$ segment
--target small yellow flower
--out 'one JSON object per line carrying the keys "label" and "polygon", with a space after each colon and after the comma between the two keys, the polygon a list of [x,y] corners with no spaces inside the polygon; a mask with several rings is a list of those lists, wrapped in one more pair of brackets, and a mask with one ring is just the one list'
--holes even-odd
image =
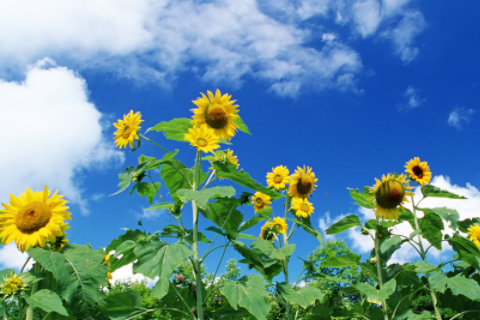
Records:
{"label": "small yellow flower", "polygon": [[292,200],[292,209],[295,210],[295,213],[297,217],[301,217],[305,218],[310,217],[314,210],[314,208],[310,202],[307,199],[294,197]]}
{"label": "small yellow flower", "polygon": [[62,234],[61,236],[57,236],[55,242],[50,243],[50,248],[55,252],[61,252],[61,251],[65,245],[68,245],[68,240],[66,239],[67,235],[64,231],[65,231],[71,228],[68,225],[68,223],[65,223],[61,226]]}
{"label": "small yellow flower", "polygon": [[469,233],[469,239],[472,240],[477,247],[480,248],[480,226],[478,225],[472,225],[467,229]]}
{"label": "small yellow flower", "polygon": [[287,225],[285,219],[284,219],[280,217],[275,217],[271,223],[270,223],[272,228],[276,233],[280,233],[285,235],[287,231],[288,226]]}
{"label": "small yellow flower", "polygon": [[413,180],[417,182],[422,186],[426,185],[424,184],[429,184],[431,180],[431,172],[427,162],[420,162],[420,158],[416,157],[415,158],[411,160],[405,165],[406,169],[406,171],[409,175],[411,180]]}
{"label": "small yellow flower", "polygon": [[272,187],[276,189],[276,190],[285,189],[286,185],[290,183],[289,171],[286,166],[281,165],[274,168],[272,168],[272,172],[267,173],[267,183],[269,187]]}
{"label": "small yellow flower", "polygon": [[[235,165],[236,165],[237,170],[238,169],[240,165],[238,162],[238,157],[233,155],[233,150],[228,149],[224,152],[225,151],[216,151],[215,154],[215,159],[209,162],[213,165],[209,169],[214,171],[213,162],[218,161],[225,162],[229,162]],[[220,177],[220,181],[224,179],[224,177]]]}
{"label": "small yellow flower", "polygon": [[272,241],[276,238],[275,232],[272,228],[271,223],[267,221],[261,229],[260,235],[259,236],[261,240],[265,240]]}
{"label": "small yellow flower", "polygon": [[304,198],[308,198],[311,192],[315,189],[316,185],[315,184],[318,180],[313,172],[312,173],[312,168],[303,166],[303,168],[298,167],[294,174],[291,175],[291,180],[289,190],[289,195],[293,197]]}
{"label": "small yellow flower", "polygon": [[[136,181],[139,175],[138,172],[134,172],[132,176],[132,181]],[[142,163],[143,162],[139,159],[138,161],[140,165]]]}
{"label": "small yellow flower", "polygon": [[17,275],[12,272],[11,271],[10,277],[6,278],[4,278],[4,282],[2,286],[0,291],[5,295],[14,295],[24,288],[25,286],[22,280]]}
{"label": "small yellow flower", "polygon": [[207,90],[208,97],[201,93],[202,97],[192,101],[199,108],[190,110],[194,113],[192,123],[196,126],[203,126],[205,125],[214,130],[215,135],[225,140],[229,141],[235,134],[236,129],[238,126],[233,120],[240,117],[236,114],[240,111],[236,109],[239,106],[234,104],[237,100],[230,100],[231,96],[227,94],[221,95],[221,91],[217,89],[215,95],[211,92]]}
{"label": "small yellow flower", "polygon": [[213,130],[206,126],[203,126],[199,128],[188,128],[188,134],[184,134],[184,140],[190,142],[192,146],[196,147],[198,151],[209,152],[214,152],[214,150],[220,147],[218,144],[220,140],[214,133]]}
{"label": "small yellow flower", "polygon": [[259,210],[266,208],[270,203],[271,205],[271,197],[267,195],[260,192],[256,192],[252,197],[252,201],[254,205],[255,213]]}
{"label": "small yellow flower", "polygon": [[106,264],[104,265],[110,266],[110,262],[109,262],[111,255],[109,254],[107,254],[102,260],[101,264]]}
{"label": "small yellow flower", "polygon": [[135,140],[140,140],[137,132],[141,127],[138,125],[144,120],[141,120],[141,116],[140,112],[133,113],[132,109],[129,114],[125,115],[124,116],[123,120],[119,119],[118,122],[113,124],[118,130],[114,133],[115,137],[114,137],[117,148],[118,147],[121,149],[129,144],[131,148],[133,148]]}
{"label": "small yellow flower", "polygon": [[395,219],[399,217],[398,207],[404,209],[403,204],[410,201],[405,196],[413,196],[413,193],[408,190],[414,188],[404,185],[407,183],[405,174],[396,177],[390,173],[387,176],[383,175],[381,181],[375,178],[376,182],[376,186],[370,187],[370,192],[376,195],[368,200],[375,200],[374,207],[377,218],[388,219]]}

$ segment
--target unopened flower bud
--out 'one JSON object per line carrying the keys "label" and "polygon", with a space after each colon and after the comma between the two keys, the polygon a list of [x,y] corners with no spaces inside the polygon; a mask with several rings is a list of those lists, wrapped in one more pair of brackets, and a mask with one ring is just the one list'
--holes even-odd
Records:
{"label": "unopened flower bud", "polygon": [[184,281],[184,276],[182,274],[178,274],[176,278],[177,282],[180,283]]}
{"label": "unopened flower bud", "polygon": [[361,233],[364,235],[369,235],[369,233],[368,229],[364,228],[362,228]]}
{"label": "unopened flower bud", "polygon": [[214,301],[217,302],[217,303],[222,301],[222,299],[220,297],[216,296],[215,298],[214,296]]}
{"label": "unopened flower bud", "polygon": [[382,232],[378,232],[377,235],[377,236],[379,239],[383,239],[384,238],[384,234]]}
{"label": "unopened flower bud", "polygon": [[377,259],[375,256],[374,258],[370,258],[369,261],[370,264],[375,265],[377,263]]}

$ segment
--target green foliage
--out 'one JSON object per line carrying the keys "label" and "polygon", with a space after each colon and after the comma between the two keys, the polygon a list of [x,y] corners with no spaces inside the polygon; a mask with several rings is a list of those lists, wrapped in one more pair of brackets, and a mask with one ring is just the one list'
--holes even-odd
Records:
{"label": "green foliage", "polygon": [[326,233],[330,235],[333,234],[337,234],[356,226],[362,226],[358,217],[358,216],[354,215],[350,215],[348,216],[343,218],[338,221],[326,229]]}
{"label": "green foliage", "polygon": [[468,199],[465,197],[461,196],[451,193],[447,191],[431,185],[426,185],[421,188],[422,195],[423,193],[424,197],[438,197],[442,198],[459,199]]}
{"label": "green foliage", "polygon": [[159,123],[153,127],[149,128],[146,132],[152,131],[163,132],[166,138],[169,139],[184,142],[184,134],[188,133],[188,129],[193,127],[193,124],[191,123],[191,119],[183,118],[177,118],[167,122],[165,121]]}
{"label": "green foliage", "polygon": [[59,314],[65,316],[69,316],[67,311],[62,304],[61,298],[56,293],[51,291],[47,289],[43,289],[36,292],[31,296],[25,298],[26,302],[31,306],[40,308],[44,311],[48,313],[55,312]]}
{"label": "green foliage", "polygon": [[196,203],[200,209],[205,210],[207,209],[207,204],[210,199],[215,199],[227,197],[233,197],[235,194],[235,189],[232,187],[214,187],[199,191],[188,189],[180,189],[176,191],[177,195],[184,204],[190,201],[196,201]]}

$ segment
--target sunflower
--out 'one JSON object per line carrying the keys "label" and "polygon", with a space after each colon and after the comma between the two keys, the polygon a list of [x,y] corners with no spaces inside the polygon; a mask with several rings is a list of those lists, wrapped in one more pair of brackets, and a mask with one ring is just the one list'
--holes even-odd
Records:
{"label": "sunflower", "polygon": [[284,219],[280,217],[275,217],[271,223],[270,222],[271,226],[276,233],[281,233],[285,235],[287,231],[288,226],[287,225],[285,219]]}
{"label": "sunflower", "polygon": [[382,181],[376,179],[376,186],[370,187],[371,191],[369,192],[376,195],[368,200],[375,200],[374,207],[377,218],[390,219],[395,219],[399,217],[398,205],[401,209],[405,210],[403,206],[405,202],[409,202],[406,196],[413,196],[413,192],[408,191],[413,188],[405,185],[407,182],[405,173],[396,177],[392,174],[388,174],[387,176],[383,175],[382,177]]}
{"label": "sunflower", "polygon": [[[238,157],[233,155],[233,150],[228,149],[224,152],[225,151],[219,151],[215,152],[215,159],[209,162],[213,165],[209,169],[214,171],[213,162],[217,161],[233,163],[236,167],[238,169],[240,165],[238,162]],[[220,181],[224,179],[224,177],[220,177]]]}
{"label": "sunflower", "polygon": [[415,158],[411,160],[405,165],[406,169],[406,171],[409,175],[411,180],[413,180],[417,182],[422,186],[426,185],[424,184],[429,184],[431,179],[431,172],[427,162],[420,162],[420,158],[416,157]]}
{"label": "sunflower", "polygon": [[480,226],[478,225],[472,225],[467,229],[469,233],[469,239],[472,240],[477,247],[480,248]]}
{"label": "sunflower", "polygon": [[113,277],[110,271],[110,261],[111,255],[109,254],[107,254],[102,260],[101,264],[106,264],[104,265],[108,266],[107,277],[106,276],[107,282],[108,282],[113,279]]}
{"label": "sunflower", "polygon": [[22,279],[22,278],[12,272],[11,272],[9,277],[3,278],[4,282],[0,287],[0,292],[5,295],[7,296],[11,295],[12,296],[16,294],[27,287],[27,285]]}
{"label": "sunflower", "polygon": [[63,235],[62,227],[64,226],[64,219],[71,220],[70,213],[65,210],[70,208],[64,205],[68,202],[62,199],[63,195],[57,195],[58,190],[49,198],[51,192],[45,186],[43,192],[32,192],[29,188],[18,198],[14,195],[10,193],[10,204],[1,203],[6,210],[0,210],[0,234],[3,244],[7,244],[15,240],[18,249],[23,252],[30,247],[37,246],[46,247],[46,238],[52,242]]}
{"label": "sunflower", "polygon": [[289,173],[289,171],[286,166],[281,165],[274,168],[272,168],[272,172],[267,173],[267,183],[269,187],[272,187],[276,189],[276,190],[285,189],[287,183],[288,185],[290,180]]}
{"label": "sunflower", "polygon": [[318,180],[313,172],[312,173],[312,168],[303,166],[303,168],[298,167],[294,174],[291,175],[291,180],[289,190],[289,195],[293,197],[304,198],[308,198],[311,192],[315,189],[316,185],[315,184]]}
{"label": "sunflower", "polygon": [[118,122],[113,124],[118,130],[113,134],[115,135],[114,139],[115,139],[116,146],[120,148],[125,147],[129,144],[132,149],[134,145],[134,140],[139,140],[139,136],[138,136],[137,132],[141,127],[138,125],[144,120],[141,120],[141,116],[140,112],[133,113],[132,109],[129,114],[124,116],[123,120],[119,119]]}
{"label": "sunflower", "polygon": [[272,241],[276,238],[275,232],[272,228],[271,223],[267,221],[261,229],[260,235],[259,236],[261,240],[265,240]]}
{"label": "sunflower", "polygon": [[188,128],[188,134],[184,134],[184,140],[190,142],[192,146],[196,147],[198,151],[209,152],[215,152],[212,150],[219,148],[218,142],[220,141],[218,137],[216,137],[212,129],[207,126],[203,126],[199,128]]}
{"label": "sunflower", "polygon": [[63,226],[61,226],[62,232],[62,234],[59,238],[57,235],[55,242],[51,243],[50,244],[50,248],[55,252],[61,252],[61,251],[65,245],[68,245],[68,241],[66,238],[67,234],[63,231],[70,229],[70,226],[66,223],[65,222]]}
{"label": "sunflower", "polygon": [[266,208],[270,203],[271,205],[271,197],[267,195],[260,192],[256,192],[252,197],[252,201],[254,205],[255,211],[255,213],[259,210]]}
{"label": "sunflower", "polygon": [[295,210],[295,213],[297,217],[301,217],[305,218],[310,217],[314,210],[314,208],[310,202],[307,199],[294,197],[292,200],[292,209]]}
{"label": "sunflower", "polygon": [[232,104],[237,100],[230,100],[231,96],[227,94],[221,95],[221,91],[217,89],[215,95],[211,92],[207,90],[208,97],[201,93],[202,97],[192,101],[199,108],[190,110],[194,113],[192,122],[196,126],[201,126],[206,125],[214,130],[215,134],[225,140],[230,141],[235,134],[236,129],[238,126],[233,120],[239,118],[237,114],[239,110],[235,109],[239,106]]}

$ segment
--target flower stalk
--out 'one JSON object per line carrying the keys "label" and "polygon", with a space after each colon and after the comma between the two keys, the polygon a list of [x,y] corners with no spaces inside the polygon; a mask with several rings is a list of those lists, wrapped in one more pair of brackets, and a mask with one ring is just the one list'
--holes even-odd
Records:
{"label": "flower stalk", "polygon": [[[203,304],[202,289],[201,266],[199,255],[198,246],[198,223],[199,211],[197,206],[196,201],[192,201],[193,219],[193,243],[192,247],[194,254],[193,265],[195,280],[196,287],[197,309],[197,316],[199,320],[204,320]],[[200,149],[197,153],[195,162],[192,189],[195,190],[197,189],[197,181],[199,172],[200,160]]]}
{"label": "flower stalk", "polygon": [[[380,240],[377,233],[376,233],[375,238],[375,250],[376,262],[378,278],[378,282],[380,290],[383,288],[383,280],[381,263],[380,248]],[[382,308],[384,316],[384,320],[389,320],[388,314],[388,310],[386,302],[386,300],[382,300]],[[377,222],[378,224],[378,219]]]}

